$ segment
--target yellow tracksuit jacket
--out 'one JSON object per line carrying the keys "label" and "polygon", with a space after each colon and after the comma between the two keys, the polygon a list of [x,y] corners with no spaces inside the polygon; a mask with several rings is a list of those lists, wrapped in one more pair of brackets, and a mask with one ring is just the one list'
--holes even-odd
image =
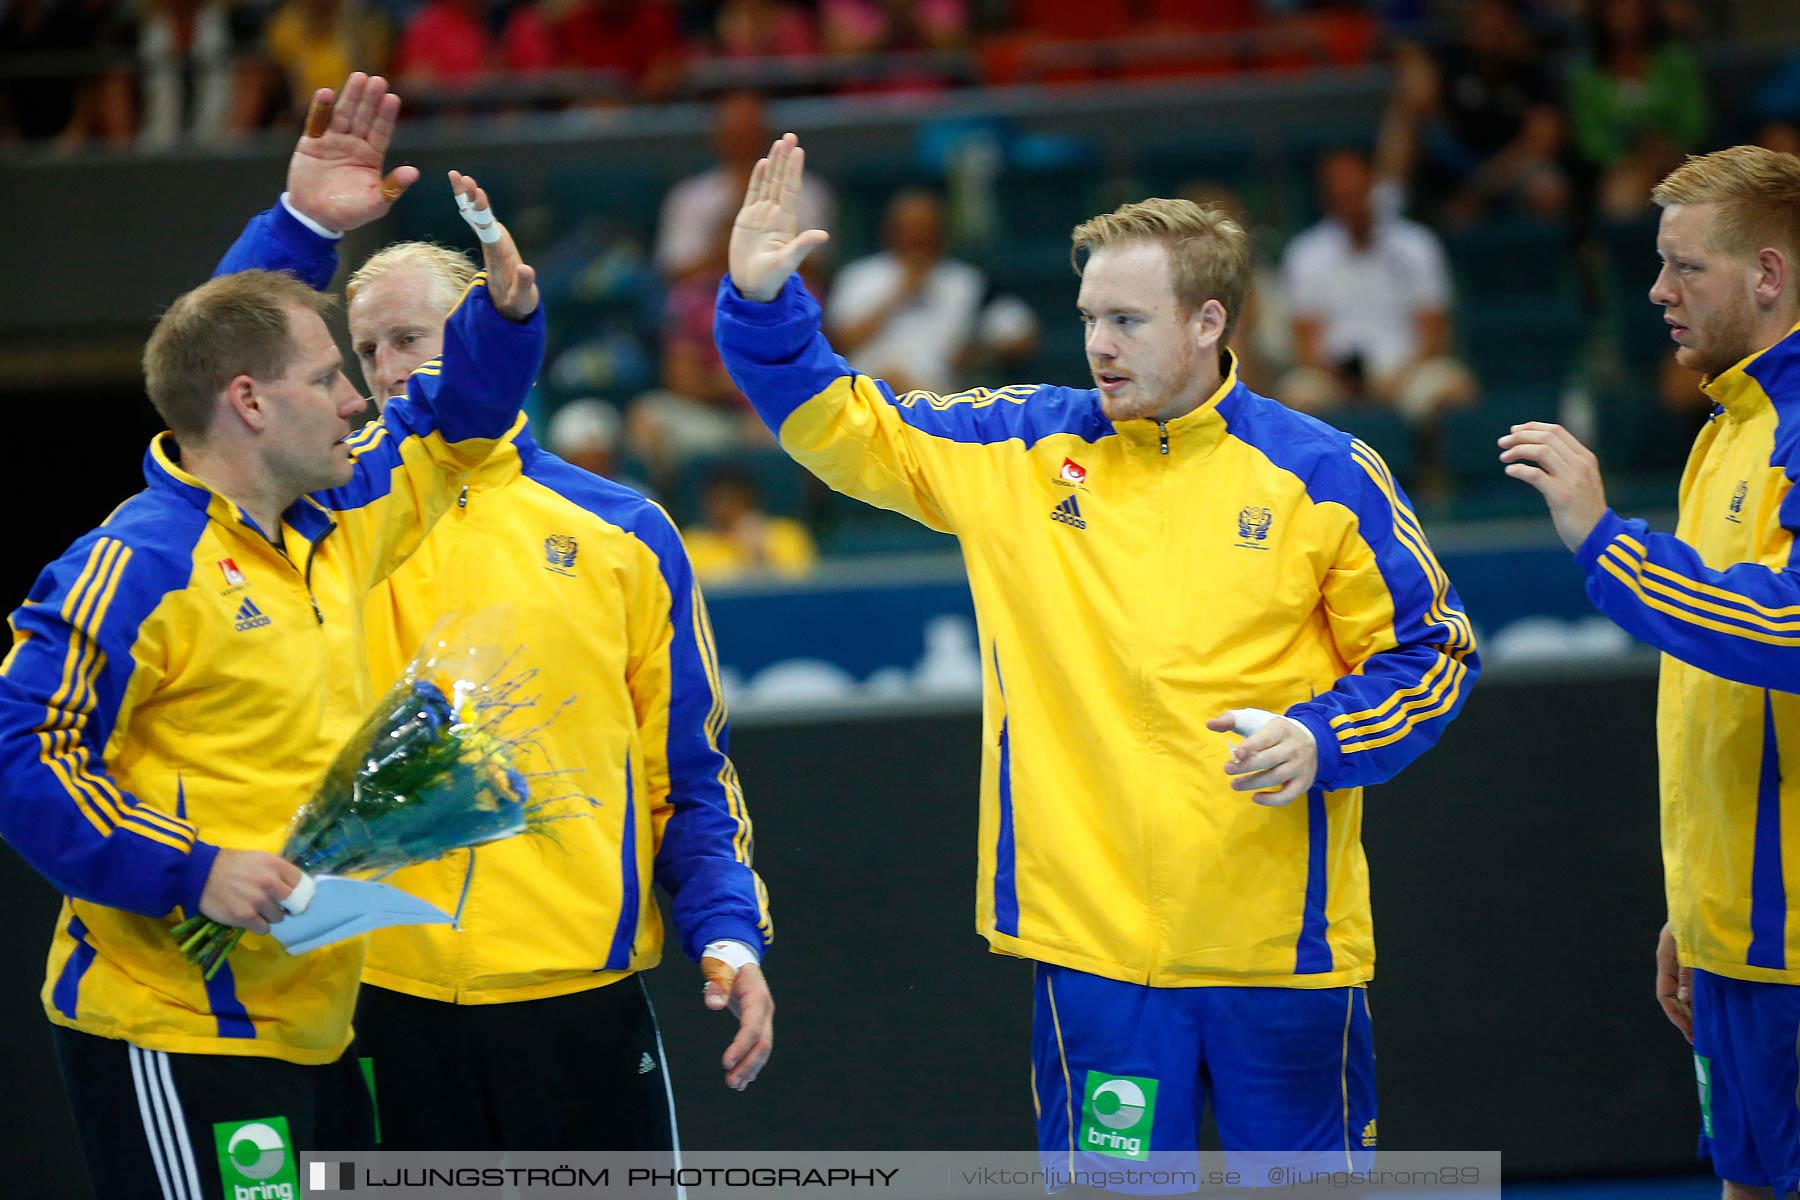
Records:
{"label": "yellow tracksuit jacket", "polygon": [[1658,711],[1662,837],[1668,909],[1682,964],[1749,981],[1800,984],[1800,771],[1800,579],[1794,569],[1800,502],[1793,485],[1800,468],[1800,332],[1799,326],[1781,341],[1704,383],[1717,408],[1697,439],[1680,484],[1677,534],[1652,534],[1642,521],[1625,521],[1609,510],[1576,555],[1588,574],[1588,595],[1604,613],[1632,634],[1663,651]]}
{"label": "yellow tracksuit jacket", "polygon": [[528,765],[557,772],[540,786],[568,797],[550,836],[513,838],[397,873],[389,881],[460,915],[460,926],[403,926],[372,934],[363,978],[367,983],[434,1000],[484,1004],[560,995],[611,983],[659,962],[663,933],[651,881],[663,883],[684,950],[694,959],[709,941],[728,937],[759,947],[773,936],[764,889],[752,868],[752,831],[738,779],[726,752],[726,714],[709,622],[678,534],[662,509],[631,490],[574,467],[534,444],[522,417],[504,444],[473,473],[458,502],[409,561],[371,594],[368,607],[369,655],[376,689],[390,685],[439,615],[505,604],[541,703],[524,719],[536,724],[555,711]]}
{"label": "yellow tracksuit jacket", "polygon": [[[520,417],[414,556],[370,593],[366,610],[368,666],[375,695],[391,685],[441,615],[506,606],[540,703],[520,718],[528,726],[548,725],[531,739],[526,766],[555,772],[536,786],[567,798],[549,835],[510,839],[397,873],[388,881],[459,915],[458,926],[401,926],[371,935],[364,981],[427,999],[479,1005],[554,996],[608,984],[659,962],[663,932],[651,882],[668,891],[680,943],[693,959],[715,938],[765,946],[772,936],[766,893],[752,868],[753,834],[735,770],[726,754],[727,724],[711,630],[681,539],[664,512],[635,492],[580,470],[538,447]],[[251,220],[220,268],[288,270],[322,289],[336,273],[336,242],[305,228],[279,205]]]}
{"label": "yellow tracksuit jacket", "polygon": [[364,670],[363,607],[367,593],[410,553],[515,418],[542,358],[543,317],[517,325],[496,313],[479,277],[448,322],[443,356],[421,367],[365,443],[348,486],[299,500],[283,514],[279,551],[238,507],[182,470],[170,435],[159,436],[144,459],[147,487],[45,569],[11,620],[12,648],[0,670],[0,835],[63,894],[41,998],[53,1023],[159,1051],[263,1056],[303,1064],[331,1063],[347,1046],[365,943],[360,938],[294,957],[268,936],[248,935],[210,982],[182,957],[168,931],[195,910],[219,847],[281,851],[290,819],[374,703]]}
{"label": "yellow tracksuit jacket", "polygon": [[[1108,421],[1094,391],[1030,385],[949,395],[893,392],[836,357],[819,332],[819,308],[796,279],[766,306],[740,298],[727,277],[720,288],[714,332],[731,374],[791,455],[835,488],[960,538],[977,615],[985,673],[976,924],[993,949],[1138,984],[1330,987],[1369,980],[1374,959],[1366,864],[1360,841],[1362,785],[1384,781],[1434,742],[1465,697],[1478,669],[1471,627],[1399,488],[1375,453],[1346,435],[1247,391],[1232,374],[1200,409],[1169,423]],[[1302,800],[1284,807],[1257,806],[1222,773],[1232,741],[1204,723],[1231,707],[1269,708],[1303,722],[1318,738],[1319,784]]]}

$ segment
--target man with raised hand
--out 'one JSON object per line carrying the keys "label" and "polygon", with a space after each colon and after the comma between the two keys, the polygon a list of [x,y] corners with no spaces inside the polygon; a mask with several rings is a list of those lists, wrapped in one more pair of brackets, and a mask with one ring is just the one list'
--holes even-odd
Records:
{"label": "man with raised hand", "polygon": [[1794,570],[1800,518],[1800,239],[1800,157],[1751,145],[1690,158],[1651,192],[1661,212],[1656,250],[1663,262],[1648,296],[1663,311],[1679,364],[1701,374],[1714,411],[1696,441],[1681,482],[1676,534],[1659,534],[1609,509],[1596,457],[1562,426],[1538,421],[1514,426],[1499,442],[1506,473],[1543,494],[1557,532],[1585,571],[1589,599],[1627,632],[1663,651],[1658,709],[1662,839],[1668,911],[1656,951],[1656,999],[1693,1047],[1701,1104],[1702,1153],[1710,1154],[1728,1200],[1794,1195],[1800,1184],[1800,921],[1796,919],[1800,853],[1800,581]]}
{"label": "man with raised hand", "polygon": [[1040,1150],[1054,1169],[1128,1169],[1161,1152],[1191,1153],[1208,1102],[1227,1150],[1309,1152],[1319,1166],[1349,1167],[1377,1142],[1372,1037],[1364,991],[1375,962],[1360,824],[1363,786],[1388,779],[1436,741],[1478,673],[1470,625],[1392,475],[1368,446],[1245,389],[1227,345],[1247,288],[1246,232],[1222,213],[1184,201],[1148,200],[1086,222],[1072,234],[1094,389],[1033,385],[950,394],[896,393],[838,358],[819,331],[819,309],[793,271],[828,235],[796,227],[803,154],[790,133],[757,166],[732,235],[729,273],[718,293],[715,334],[731,373],[790,454],[835,488],[960,537],[980,627],[984,696],[977,926],[994,950],[1036,961],[1033,1073]]}
{"label": "man with raised hand", "polygon": [[[367,716],[374,699],[362,662],[366,597],[412,552],[513,423],[541,363],[545,332],[530,269],[506,246],[471,283],[446,326],[441,353],[388,409],[381,441],[352,449],[353,419],[364,407],[324,321],[329,299],[286,273],[253,270],[216,278],[178,298],[159,320],[143,354],[148,395],[168,429],[153,441],[143,463],[147,486],[45,569],[12,619],[13,646],[0,671],[0,835],[64,894],[41,994],[96,1195],[182,1198],[297,1192],[299,1152],[366,1147],[373,1139],[366,1088],[347,1047],[366,942],[357,938],[294,957],[268,934],[300,874],[275,854],[336,753]],[[176,922],[195,913],[250,931],[214,976],[204,977],[170,936]],[[476,202],[473,181],[452,178],[458,196]]]}
{"label": "man with raised hand", "polygon": [[[680,945],[706,970],[705,1004],[737,1015],[739,1028],[721,1059],[727,1085],[742,1091],[756,1078],[772,1048],[773,1003],[758,960],[772,933],[766,894],[752,867],[753,839],[742,790],[727,754],[727,726],[710,626],[678,533],[662,509],[635,492],[574,467],[538,446],[521,417],[459,495],[455,509],[408,564],[370,596],[368,654],[374,687],[387,687],[440,615],[505,604],[540,695],[572,701],[535,739],[558,789],[595,802],[565,808],[554,839],[514,839],[396,874],[391,882],[460,914],[460,932],[443,926],[384,929],[372,936],[357,1020],[358,1050],[371,1060],[384,1149],[679,1149],[665,1050],[640,974],[660,961],[664,931],[651,883],[668,891]],[[321,285],[335,273],[334,238],[389,211],[383,180],[404,182],[409,167],[381,173],[398,102],[380,78],[351,77],[335,110],[322,92],[291,162],[282,204],[252,220],[219,269],[278,263]],[[460,252],[425,243],[401,243],[379,251],[354,272],[346,289],[352,341],[365,381],[384,410],[443,343],[446,317],[475,271]],[[505,232],[478,212],[472,222],[487,254]],[[386,416],[351,440],[358,448],[381,443]]]}

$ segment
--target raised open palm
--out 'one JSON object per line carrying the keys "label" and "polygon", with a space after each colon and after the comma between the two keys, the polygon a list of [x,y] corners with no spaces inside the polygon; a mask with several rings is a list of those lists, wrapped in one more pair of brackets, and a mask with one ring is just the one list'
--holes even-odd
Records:
{"label": "raised open palm", "polygon": [[385,79],[356,72],[349,77],[338,95],[324,88],[314,94],[304,133],[291,156],[287,179],[288,201],[296,210],[329,229],[339,232],[353,230],[385,215],[399,195],[419,177],[418,169],[405,165],[383,175],[384,162],[400,108],[400,97],[388,91]]}
{"label": "raised open palm", "polygon": [[798,211],[804,171],[804,152],[791,132],[774,142],[768,156],[758,161],[752,172],[743,205],[734,222],[729,247],[729,267],[734,285],[740,294],[759,303],[771,301],[809,253],[829,240],[827,231],[816,229],[798,232]]}

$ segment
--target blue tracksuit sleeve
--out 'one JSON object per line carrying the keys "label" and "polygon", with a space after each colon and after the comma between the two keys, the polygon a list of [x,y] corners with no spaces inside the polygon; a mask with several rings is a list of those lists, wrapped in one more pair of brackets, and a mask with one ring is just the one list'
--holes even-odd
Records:
{"label": "blue tracksuit sleeve", "polygon": [[343,535],[367,567],[362,584],[373,587],[410,555],[439,516],[453,503],[468,472],[483,461],[515,422],[541,363],[545,342],[545,318],[542,304],[523,322],[514,322],[494,308],[483,271],[476,276],[445,323],[442,355],[415,368],[408,381],[407,394],[388,403],[379,421],[371,422],[350,439],[355,458],[353,477],[346,486],[314,494],[313,499],[332,512]]}
{"label": "blue tracksuit sleeve", "polygon": [[143,627],[166,592],[186,585],[188,566],[162,563],[107,534],[104,527],[82,539],[40,575],[26,601],[11,617],[12,648],[0,670],[0,834],[29,864],[69,897],[160,918],[178,905],[194,914],[217,851],[188,822],[150,807],[118,788],[101,756],[114,730],[128,722],[132,708],[154,682],[152,668],[139,666],[133,655]]}
{"label": "blue tracksuit sleeve", "polygon": [[279,203],[253,217],[216,267],[215,276],[253,269],[286,272],[295,276],[316,290],[325,291],[337,269],[336,240],[322,236],[299,221],[283,204]]}
{"label": "blue tracksuit sleeve", "polygon": [[834,353],[820,330],[821,309],[797,275],[791,276],[775,299],[764,304],[741,297],[728,275],[720,282],[715,305],[714,335],[724,366],[767,427],[779,437],[783,423],[794,411],[844,377],[855,374],[854,369]]}
{"label": "blue tracksuit sleeve", "polygon": [[753,947],[766,946],[774,936],[765,887],[753,868],[753,832],[738,774],[728,755],[727,717],[711,627],[685,551],[675,528],[660,508],[646,503],[637,533],[656,557],[667,597],[667,611],[654,615],[655,634],[633,673],[632,688],[646,737],[663,730],[659,745],[647,746],[646,793],[660,836],[654,862],[654,878],[670,896],[675,932],[684,951],[695,960],[708,942],[733,938]]}
{"label": "blue tracksuit sleeve", "polygon": [[1306,725],[1318,744],[1318,785],[1328,790],[1373,785],[1389,780],[1436,742],[1460,708],[1480,671],[1473,629],[1457,595],[1431,549],[1405,495],[1378,455],[1363,443],[1352,440],[1348,462],[1339,459],[1312,487],[1349,507],[1357,517],[1323,583],[1323,606],[1339,654],[1353,669],[1329,690],[1285,713]]}
{"label": "blue tracksuit sleeve", "polygon": [[[951,496],[957,483],[945,475],[937,444],[945,425],[968,425],[975,406],[941,405],[942,398],[918,391],[898,398],[888,384],[860,373],[834,352],[820,329],[820,307],[795,275],[774,300],[764,305],[739,296],[728,275],[719,285],[713,333],[728,373],[784,448],[794,459],[838,492],[902,514],[941,532],[953,532]],[[1006,421],[1018,417],[1018,404],[1005,404],[983,415]],[[1035,388],[1010,388],[1001,391],[1028,396]]]}
{"label": "blue tracksuit sleeve", "polygon": [[[485,270],[474,277],[445,321],[442,354],[415,367],[407,382],[407,394],[388,402],[381,421],[394,427],[397,438],[394,453],[410,438],[437,437],[452,447],[467,442],[492,442],[504,437],[516,420],[538,372],[544,354],[546,321],[542,303],[523,321],[513,321],[499,312],[489,294]],[[360,469],[374,431],[371,424],[354,439]],[[477,465],[492,447],[482,444],[466,465]],[[371,462],[386,460],[378,455]]]}
{"label": "blue tracksuit sleeve", "polygon": [[[1721,571],[1708,568],[1694,548],[1672,535],[1651,532],[1642,520],[1624,520],[1609,510],[1575,554],[1587,576],[1587,595],[1600,611],[1636,638],[1698,669],[1737,682],[1780,691],[1800,692],[1800,576],[1789,567],[1753,562],[1736,563]],[[1790,491],[1780,507],[1780,524],[1790,535],[1800,527],[1800,492]]]}

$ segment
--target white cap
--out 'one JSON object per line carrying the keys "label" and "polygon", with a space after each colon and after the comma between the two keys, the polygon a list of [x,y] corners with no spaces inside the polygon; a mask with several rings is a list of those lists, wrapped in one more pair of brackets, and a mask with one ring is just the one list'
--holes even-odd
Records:
{"label": "white cap", "polygon": [[619,433],[620,421],[617,411],[610,405],[597,399],[583,398],[568,402],[556,411],[550,422],[548,430],[548,444],[553,453],[564,455],[595,450],[610,451],[616,443]]}
{"label": "white cap", "polygon": [[979,316],[978,335],[980,342],[989,345],[1007,345],[1034,336],[1038,330],[1038,321],[1035,313],[1019,296],[1001,295],[989,302]]}

